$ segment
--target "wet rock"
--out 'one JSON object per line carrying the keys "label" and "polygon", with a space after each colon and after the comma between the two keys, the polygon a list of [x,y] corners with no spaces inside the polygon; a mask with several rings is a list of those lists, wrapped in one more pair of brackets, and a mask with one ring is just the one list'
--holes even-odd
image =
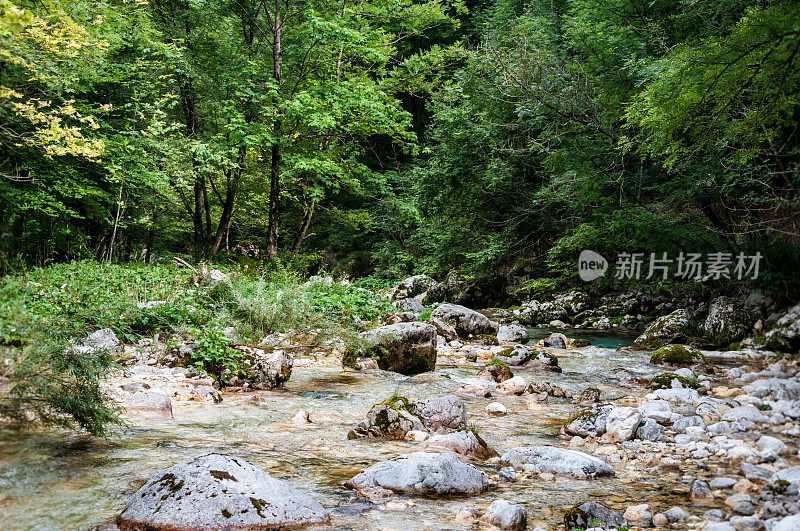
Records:
{"label": "wet rock", "polygon": [[639,405],[637,408],[643,417],[652,419],[659,423],[666,423],[671,421],[672,415],[672,410],[670,404],[665,400],[652,400]]}
{"label": "wet rock", "polygon": [[169,418],[173,417],[171,402],[170,398],[164,394],[152,391],[143,391],[132,395],[123,399],[123,405],[126,410],[149,415]]}
{"label": "wet rock", "polygon": [[627,508],[623,515],[623,516],[630,524],[634,526],[647,528],[652,526],[653,519],[651,511],[651,506],[648,504],[638,504]]}
{"label": "wet rock", "polygon": [[762,517],[766,519],[786,516],[796,514],[800,514],[800,490],[795,486],[784,480],[776,480],[766,484],[761,490],[759,498],[759,502],[762,506]]}
{"label": "wet rock", "polygon": [[532,349],[530,347],[523,345],[518,345],[513,347],[505,348],[498,353],[494,358],[498,361],[513,366],[518,366],[527,362],[531,357],[533,353]]}
{"label": "wet rock", "polygon": [[609,412],[606,422],[606,434],[616,441],[627,441],[633,439],[640,424],[641,420],[641,415],[637,409],[630,407],[616,407]]}
{"label": "wet rock", "polygon": [[703,526],[703,531],[737,531],[733,526],[726,522],[714,522],[707,524],[704,528]]}
{"label": "wet rock", "polygon": [[674,507],[662,513],[666,518],[668,523],[675,525],[680,525],[684,523],[689,519],[690,515],[686,510],[680,507]]}
{"label": "wet rock", "polygon": [[748,463],[741,463],[740,469],[747,479],[753,482],[765,482],[770,480],[773,472],[764,468]]}
{"label": "wet rock", "polygon": [[467,384],[453,391],[453,394],[461,398],[490,398],[492,395],[490,391],[484,387],[482,387],[470,384]]}
{"label": "wet rock", "polygon": [[527,329],[520,325],[513,324],[511,325],[500,325],[497,334],[497,339],[500,343],[504,342],[523,343],[528,341],[529,337]]}
{"label": "wet rock", "polygon": [[568,510],[564,516],[564,526],[566,530],[579,529],[587,529],[599,526],[589,523],[598,520],[600,521],[599,527],[606,529],[616,529],[628,525],[627,519],[609,507],[596,502],[586,502],[575,506]]}
{"label": "wet rock", "polygon": [[773,329],[768,332],[765,337],[767,347],[773,350],[783,352],[794,353],[800,350],[800,304],[797,305],[788,310],[776,323]]}
{"label": "wet rock", "polygon": [[716,346],[725,347],[744,338],[752,330],[753,322],[752,314],[748,311],[735,299],[728,297],[718,297],[711,302],[707,316],[700,329]]}
{"label": "wet rock", "polygon": [[733,514],[745,516],[750,516],[754,514],[755,510],[750,496],[746,494],[734,494],[725,499],[725,503],[731,510]]}
{"label": "wet rock", "polygon": [[738,481],[732,478],[724,477],[718,477],[711,480],[710,487],[714,489],[731,489],[736,483]]}
{"label": "wet rock", "polygon": [[796,400],[800,399],[800,382],[795,378],[767,378],[765,379],[758,379],[744,386],[743,390],[749,395],[760,398],[765,398],[770,397],[775,400]]}
{"label": "wet rock", "polygon": [[527,387],[527,381],[521,376],[516,376],[498,384],[496,388],[495,387],[496,392],[503,394],[510,394],[519,395],[523,393]]}
{"label": "wet rock", "polygon": [[574,345],[571,339],[567,338],[564,334],[558,333],[554,333],[549,336],[543,340],[543,346],[548,347],[561,349],[574,348]]}
{"label": "wet rock", "polygon": [[673,404],[693,404],[699,400],[699,394],[696,390],[679,388],[680,389],[661,389],[655,390],[652,394],[654,398],[665,400]]}
{"label": "wet rock", "polygon": [[515,530],[524,530],[527,526],[527,513],[524,507],[518,504],[513,504],[501,499],[492,502],[485,513],[481,518],[482,521],[486,522],[502,529]]}
{"label": "wet rock", "polygon": [[294,361],[293,355],[281,349],[271,351],[258,348],[241,345],[234,348],[243,353],[243,360],[244,370],[238,375],[243,379],[251,383],[254,387],[270,389],[280,387],[290,379]]}
{"label": "wet rock", "polygon": [[463,306],[452,304],[443,304],[436,308],[431,315],[431,319],[438,319],[453,326],[460,337],[465,338],[469,336],[489,335],[493,335],[497,334],[499,327],[498,323],[492,321],[482,314]]}
{"label": "wet rock", "polygon": [[734,407],[723,414],[722,419],[724,421],[736,422],[735,421],[747,420],[760,423],[768,421],[768,418],[752,405]]}
{"label": "wet rock", "polygon": [[499,470],[498,475],[500,480],[509,483],[513,483],[517,481],[517,477],[516,472],[512,467],[504,467]]}
{"label": "wet rock", "polygon": [[577,412],[567,419],[562,429],[567,435],[575,435],[583,437],[598,437],[606,433],[606,428],[607,418],[610,411],[614,406],[607,405],[605,406],[595,406],[583,409]]}
{"label": "wet rock", "polygon": [[200,456],[177,464],[157,474],[134,494],[117,520],[118,526],[124,531],[142,529],[178,531],[183,530],[237,528],[254,528],[269,529],[329,523],[329,515],[322,505],[286,482],[275,479],[262,470],[239,458],[213,453]]}
{"label": "wet rock", "polygon": [[498,457],[498,453],[487,444],[481,437],[470,430],[464,430],[446,434],[434,434],[423,442],[417,445],[416,449],[422,451],[446,451],[476,459],[482,460],[486,460],[494,457]]}
{"label": "wet rock", "polygon": [[498,360],[489,363],[478,373],[477,377],[482,379],[491,380],[495,382],[500,383],[513,378],[513,374],[509,366],[506,364]]}
{"label": "wet rock", "polygon": [[713,500],[714,496],[712,492],[708,483],[704,481],[700,480],[695,480],[692,484],[690,490],[690,498],[695,501],[704,501],[702,502]]}
{"label": "wet rock", "polygon": [[[406,375],[413,375],[434,370],[436,359],[436,329],[432,324],[417,322],[411,322],[384,326],[361,333],[360,337],[373,346],[368,349],[367,356],[375,358],[380,369],[395,372]],[[344,353],[342,364],[356,369],[356,358],[365,357],[364,353],[353,350],[349,350]]]}
{"label": "wet rock", "polygon": [[678,338],[694,336],[690,315],[686,309],[678,309],[668,315],[660,317],[649,326],[645,330],[634,342],[632,347],[636,349],[648,349],[660,347]]}
{"label": "wet rock", "polygon": [[665,440],[664,429],[654,418],[645,418],[636,431],[636,438],[638,439],[656,442]]}
{"label": "wet rock", "polygon": [[507,413],[507,409],[502,403],[496,402],[492,402],[486,406],[485,410],[488,415],[493,416],[505,416]]}
{"label": "wet rock", "polygon": [[530,359],[524,364],[524,367],[530,369],[543,370],[548,370],[559,373],[563,370],[558,366],[558,358],[552,354],[539,350],[534,350],[531,355]]}
{"label": "wet rock", "polygon": [[755,517],[749,516],[735,516],[730,519],[730,523],[736,531],[763,531],[767,529],[763,521]]}
{"label": "wet rock", "polygon": [[420,442],[424,441],[430,438],[430,434],[426,431],[420,430],[410,430],[405,434],[404,439],[409,441]]}
{"label": "wet rock", "polygon": [[452,347],[453,342],[456,342],[460,344],[458,335],[454,327],[441,319],[435,318],[429,318],[426,322],[432,325],[436,328],[437,334],[450,342]]}
{"label": "wet rock", "polygon": [[706,425],[704,420],[700,416],[694,415],[695,416],[684,417],[676,421],[673,425],[673,429],[678,433],[686,433],[687,428],[692,427],[702,427],[705,431]]}
{"label": "wet rock", "polygon": [[460,430],[466,428],[466,409],[463,402],[457,397],[453,395],[440,396],[421,400],[411,403],[408,410],[411,414],[421,419],[425,428],[432,432],[436,431],[442,428],[446,430]]}
{"label": "wet rock", "polygon": [[348,439],[368,437],[399,439],[404,439],[407,433],[413,430],[422,431],[427,431],[420,418],[412,414],[403,407],[397,407],[393,404],[377,404],[371,408],[366,417],[357,423],[348,435]]}
{"label": "wet rock", "polygon": [[572,398],[571,394],[567,391],[546,381],[537,381],[530,384],[524,393],[531,394],[540,395],[544,394],[551,397],[558,398]]}
{"label": "wet rock", "polygon": [[540,474],[546,472],[561,475],[570,475],[583,478],[591,478],[611,476],[615,475],[614,469],[607,463],[595,457],[579,451],[546,446],[524,446],[511,449],[501,456],[501,462],[517,469],[521,469],[528,473]]}
{"label": "wet rock", "polygon": [[423,495],[476,495],[488,489],[488,478],[474,467],[461,461],[454,454],[442,453],[413,452],[373,465],[344,483],[346,487],[357,490],[369,487],[380,487],[399,493]]}

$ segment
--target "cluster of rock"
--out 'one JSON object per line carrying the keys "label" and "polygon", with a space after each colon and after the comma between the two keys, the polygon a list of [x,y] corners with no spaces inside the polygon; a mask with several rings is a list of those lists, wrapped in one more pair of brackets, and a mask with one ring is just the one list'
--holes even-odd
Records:
{"label": "cluster of rock", "polygon": [[[725,385],[716,385],[707,377],[694,375],[687,369],[680,369],[682,374],[700,382],[697,389],[684,387],[676,378],[671,386],[654,390],[636,405],[597,404],[579,411],[565,422],[561,433],[571,438],[569,447],[595,451],[594,455],[608,455],[627,465],[629,474],[686,474],[687,464],[713,461],[720,465],[714,477],[696,477],[686,495],[696,505],[722,502],[726,508],[707,510],[701,519],[680,506],[654,514],[648,504],[632,506],[620,518],[637,527],[690,527],[714,531],[773,529],[799,529],[800,519],[800,466],[791,464],[799,457],[795,440],[800,434],[800,384],[797,365],[775,362],[762,370],[748,372],[746,367],[728,369],[723,377]],[[585,512],[615,528],[623,524],[621,520],[612,522],[589,511]]]}

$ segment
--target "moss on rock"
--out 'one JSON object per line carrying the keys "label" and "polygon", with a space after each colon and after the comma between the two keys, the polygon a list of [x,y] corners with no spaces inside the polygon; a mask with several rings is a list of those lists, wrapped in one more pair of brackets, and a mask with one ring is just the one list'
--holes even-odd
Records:
{"label": "moss on rock", "polygon": [[705,359],[701,352],[696,348],[687,345],[677,344],[671,344],[660,348],[654,351],[651,356],[650,363],[657,364],[684,365],[693,365],[699,363],[705,363]]}
{"label": "moss on rock", "polygon": [[696,381],[696,380],[687,378],[673,373],[663,373],[649,380],[647,386],[652,389],[667,389],[672,387],[673,380],[677,380],[685,388],[697,389],[700,387]]}

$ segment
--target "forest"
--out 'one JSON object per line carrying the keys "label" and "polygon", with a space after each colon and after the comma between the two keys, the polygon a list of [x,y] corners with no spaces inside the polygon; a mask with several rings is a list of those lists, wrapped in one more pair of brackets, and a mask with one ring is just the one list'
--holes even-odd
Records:
{"label": "forest", "polygon": [[800,0],[0,0],[0,528],[13,530],[384,529],[638,530],[652,527],[712,531],[798,531],[800,519]]}
{"label": "forest", "polygon": [[308,269],[395,279],[411,273],[481,277],[517,275],[546,286],[574,284],[576,253],[587,246],[601,253],[704,251],[760,252],[764,257],[762,284],[798,297],[798,88],[800,59],[797,2],[656,0],[444,2],[440,1],[298,2],[234,1],[4,2],[1,7],[0,249],[3,271],[85,258],[116,262],[147,261],[173,254],[212,258],[231,253],[295,262]]}

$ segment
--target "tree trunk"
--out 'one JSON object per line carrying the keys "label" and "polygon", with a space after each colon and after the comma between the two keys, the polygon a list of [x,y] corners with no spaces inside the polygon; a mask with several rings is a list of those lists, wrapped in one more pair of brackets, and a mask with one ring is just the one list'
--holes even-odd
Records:
{"label": "tree trunk", "polygon": [[226,192],[225,200],[223,204],[223,209],[217,229],[214,240],[211,246],[210,254],[214,254],[218,252],[224,239],[233,216],[235,198],[244,169],[244,164],[247,150],[247,146],[240,146],[237,167],[232,170],[232,177]]}
{"label": "tree trunk", "polygon": [[[277,255],[278,245],[279,202],[280,186],[280,170],[282,155],[282,147],[279,141],[282,125],[278,117],[274,125],[275,140],[271,147],[270,191],[268,217],[268,234],[266,254],[268,259],[272,259]],[[273,73],[279,93],[282,85],[282,35],[281,0],[275,0],[273,55]],[[280,114],[280,107],[277,112]]]}
{"label": "tree trunk", "polygon": [[110,262],[112,258],[113,254],[113,249],[118,227],[121,214],[122,206],[122,197],[123,183],[120,184],[119,194],[116,213],[111,237],[107,255],[107,261]]}
{"label": "tree trunk", "polygon": [[299,253],[301,246],[311,222],[315,205],[315,201],[313,201],[308,205],[304,206],[303,214],[292,249],[292,253],[296,254]]}

